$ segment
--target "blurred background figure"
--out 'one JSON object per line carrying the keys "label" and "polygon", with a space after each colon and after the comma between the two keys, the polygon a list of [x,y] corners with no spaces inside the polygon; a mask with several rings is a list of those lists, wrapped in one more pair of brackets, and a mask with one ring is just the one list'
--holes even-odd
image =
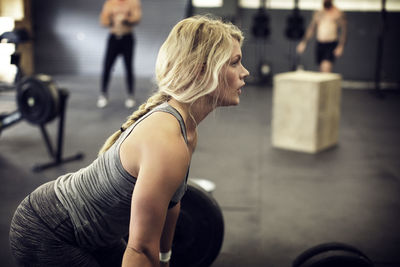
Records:
{"label": "blurred background figure", "polygon": [[313,15],[312,20],[308,27],[304,39],[297,45],[297,53],[302,54],[305,50],[308,42],[314,35],[316,33],[317,46],[316,47],[316,60],[319,66],[320,72],[331,72],[334,60],[343,54],[344,46],[346,41],[347,29],[345,14],[341,11],[333,4],[333,0],[323,0],[323,9],[316,11]]}
{"label": "blurred background figure", "polygon": [[128,95],[125,101],[125,105],[127,108],[131,108],[135,105],[134,94],[134,84],[135,82],[133,70],[133,61],[134,55],[135,37],[133,31],[134,26],[138,24],[141,18],[141,5],[140,0],[108,0],[104,3],[100,18],[100,23],[104,26],[109,28],[110,32],[108,39],[104,62],[101,84],[101,93],[96,104],[100,108],[104,108],[108,103],[108,88],[111,69],[118,55],[122,55],[123,57],[126,75],[127,91]]}

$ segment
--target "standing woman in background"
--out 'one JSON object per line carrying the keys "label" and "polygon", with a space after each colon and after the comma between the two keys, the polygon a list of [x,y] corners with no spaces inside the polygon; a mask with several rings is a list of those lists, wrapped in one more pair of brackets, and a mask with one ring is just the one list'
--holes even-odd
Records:
{"label": "standing woman in background", "polygon": [[142,16],[140,0],[106,0],[100,15],[100,23],[104,26],[109,28],[110,32],[108,38],[101,83],[101,93],[96,104],[100,108],[104,108],[108,103],[108,88],[110,77],[110,73],[117,56],[121,54],[123,56],[126,75],[127,91],[128,95],[125,101],[125,106],[128,108],[132,108],[135,104],[134,95],[135,77],[133,71],[133,63],[135,43],[135,37],[133,31],[134,26],[138,24]]}
{"label": "standing woman in background", "polygon": [[[156,64],[156,75],[158,91],[139,107],[116,132],[107,139],[98,156],[90,165],[76,172],[67,174],[41,186],[22,201],[12,220],[10,234],[11,249],[16,260],[22,266],[77,266],[81,267],[106,266],[142,267],[169,266],[169,262],[176,224],[180,210],[180,201],[186,190],[190,162],[197,143],[197,125],[216,107],[238,105],[245,79],[249,74],[242,64],[241,46],[243,39],[242,32],[234,25],[207,17],[197,16],[182,20],[172,30],[160,49]],[[129,234],[127,244],[123,238]]]}

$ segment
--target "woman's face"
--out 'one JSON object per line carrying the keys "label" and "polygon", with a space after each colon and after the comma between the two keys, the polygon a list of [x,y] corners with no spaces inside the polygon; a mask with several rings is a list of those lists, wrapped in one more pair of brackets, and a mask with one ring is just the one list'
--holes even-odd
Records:
{"label": "woman's face", "polygon": [[233,50],[230,59],[226,65],[222,68],[221,73],[221,77],[220,82],[218,88],[214,92],[215,96],[218,97],[218,106],[223,106],[238,105],[240,102],[240,95],[242,92],[242,88],[245,84],[244,79],[250,74],[247,70],[242,64],[242,54],[239,42],[234,38],[233,45]]}

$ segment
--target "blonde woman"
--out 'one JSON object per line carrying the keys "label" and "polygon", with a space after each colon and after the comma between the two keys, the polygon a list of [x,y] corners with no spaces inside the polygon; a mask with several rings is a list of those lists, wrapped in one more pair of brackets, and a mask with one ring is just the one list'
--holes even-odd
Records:
{"label": "blonde woman", "polygon": [[[15,213],[11,226],[10,237],[13,254],[20,265],[66,266],[168,266],[176,223],[180,210],[180,201],[185,192],[190,162],[197,143],[197,125],[218,106],[238,105],[245,78],[250,74],[242,64],[241,46],[243,39],[241,31],[231,24],[207,17],[197,16],[180,21],[172,30],[159,51],[156,66],[158,91],[143,104],[128,119],[104,144],[97,159],[87,167],[73,173],[67,174],[38,188],[23,201]],[[127,245],[122,237],[129,234]]]}

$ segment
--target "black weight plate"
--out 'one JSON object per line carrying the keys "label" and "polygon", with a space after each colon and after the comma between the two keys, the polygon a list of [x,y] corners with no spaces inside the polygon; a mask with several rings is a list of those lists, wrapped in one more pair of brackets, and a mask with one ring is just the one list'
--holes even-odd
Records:
{"label": "black weight plate", "polygon": [[292,267],[334,267],[338,266],[343,267],[372,267],[373,263],[369,260],[367,256],[358,249],[353,246],[347,244],[336,242],[332,242],[330,243],[324,243],[313,247],[308,249],[302,253],[297,257],[293,263]]}
{"label": "black weight plate", "polygon": [[217,203],[210,194],[203,190],[199,187],[189,184],[188,189],[181,201],[181,210],[176,228],[172,249],[171,267],[201,267],[210,266],[218,255],[223,242],[224,232],[224,223],[222,213]]}
{"label": "black weight plate", "polygon": [[24,119],[33,124],[43,124],[48,122],[55,118],[58,114],[58,94],[57,90],[51,80],[45,78],[41,78],[44,76],[38,76],[36,77],[27,77],[22,80],[18,85],[17,90],[17,101],[18,107]]}
{"label": "black weight plate", "polygon": [[[317,255],[305,263],[304,267],[372,267],[371,263],[364,258],[349,252],[336,251],[329,256],[327,255]],[[325,254],[327,253],[322,253]]]}

